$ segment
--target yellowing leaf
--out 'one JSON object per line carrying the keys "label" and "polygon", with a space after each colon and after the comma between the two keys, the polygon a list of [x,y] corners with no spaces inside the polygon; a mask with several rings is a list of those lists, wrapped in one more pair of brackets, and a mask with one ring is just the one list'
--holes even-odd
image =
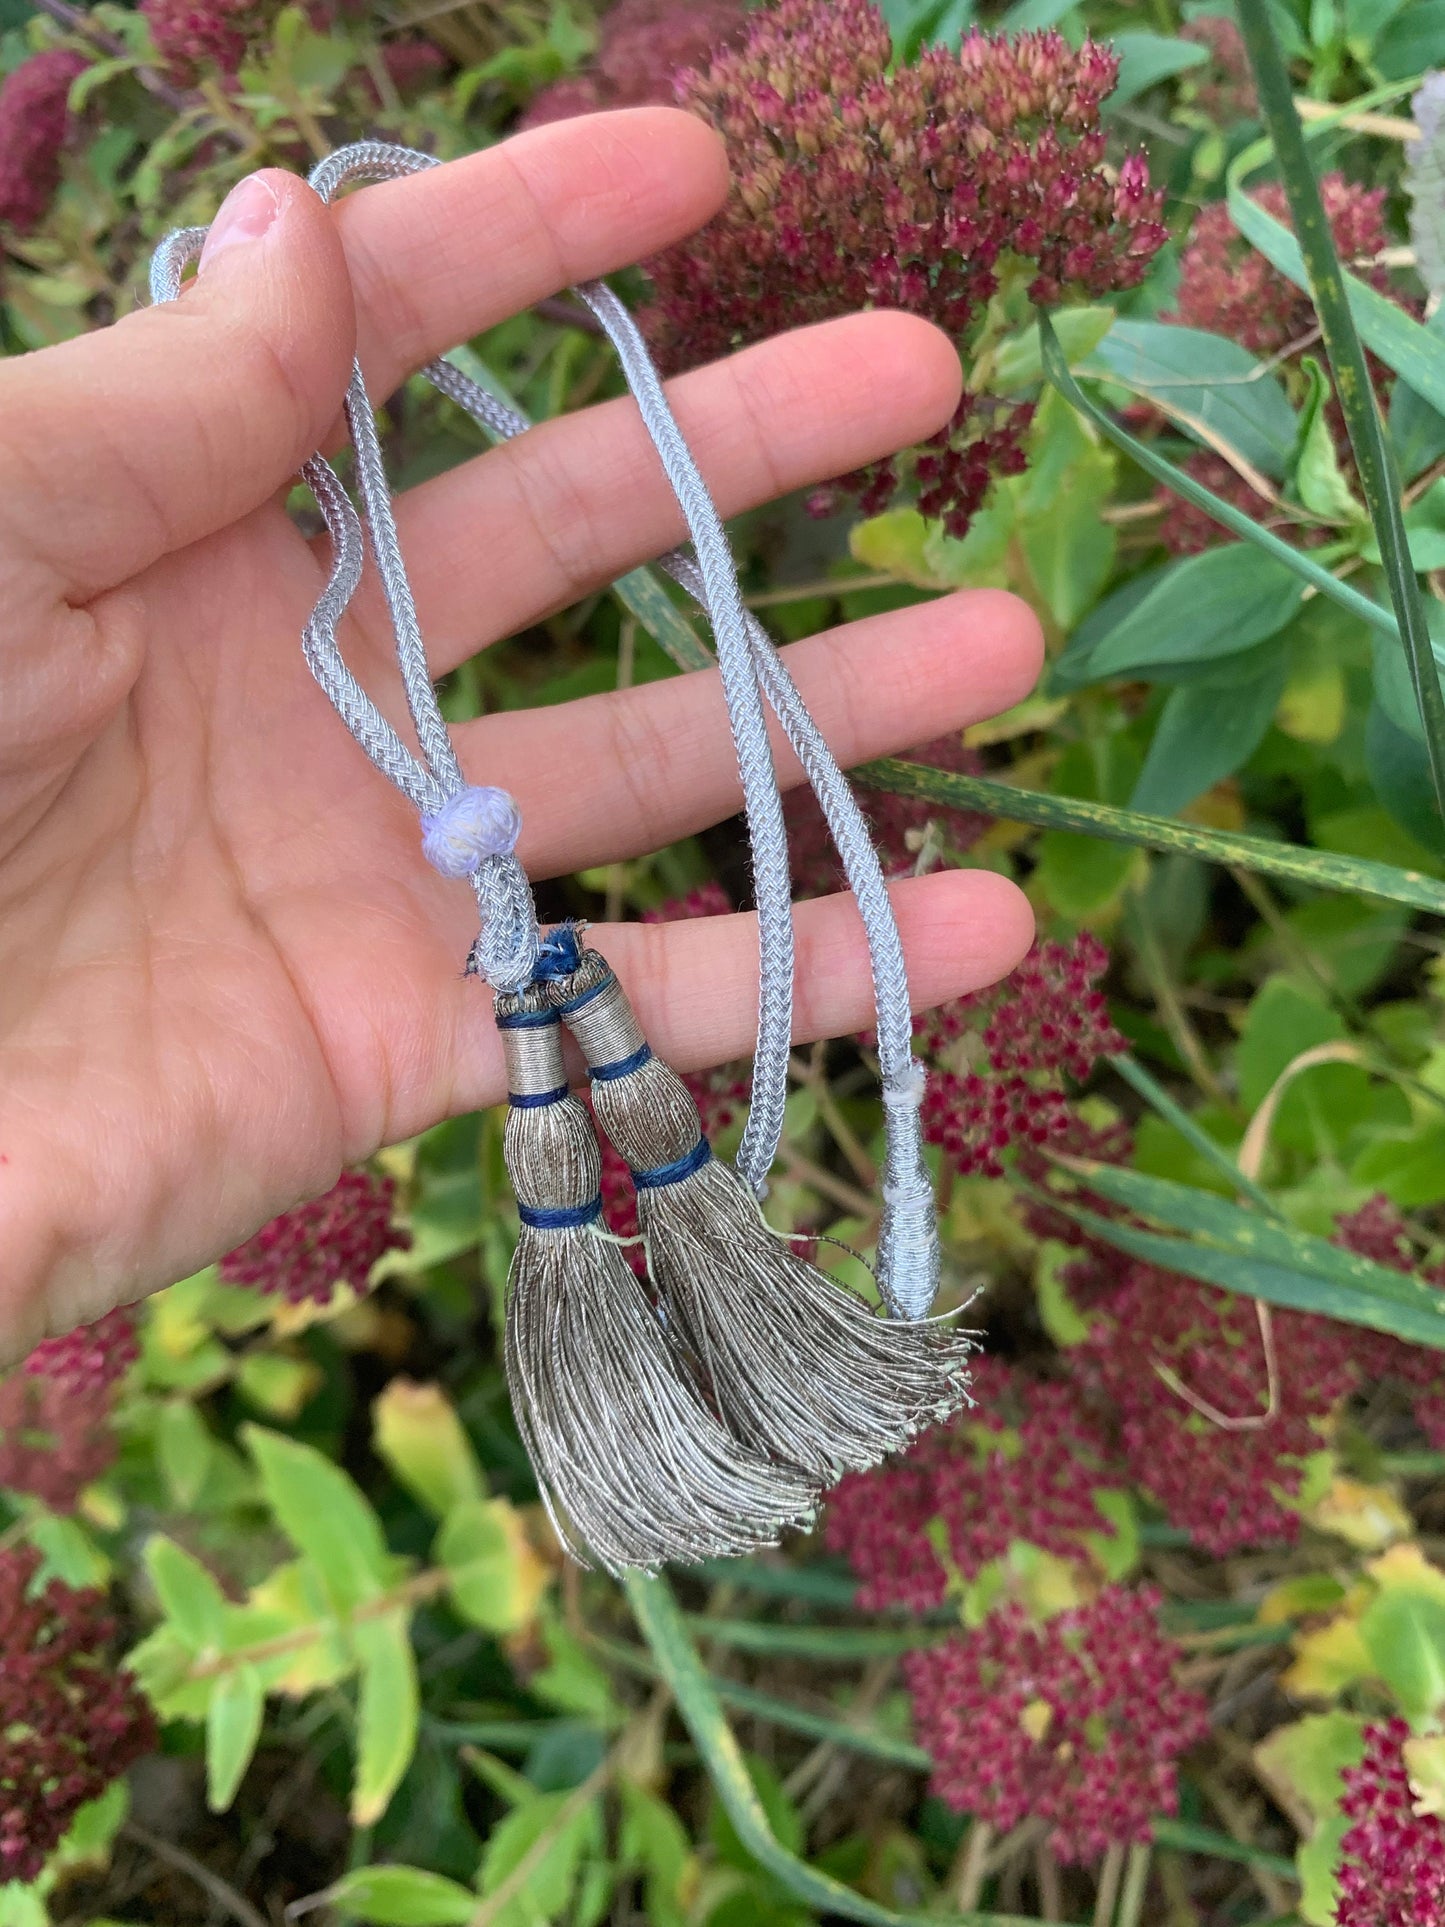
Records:
{"label": "yellowing leaf", "polygon": [[1277,707],[1275,721],[1282,732],[1296,740],[1312,744],[1327,745],[1337,740],[1343,728],[1347,712],[1347,699],[1343,670],[1340,664],[1323,657],[1296,659]]}
{"label": "yellowing leaf", "polygon": [[436,1558],[448,1569],[451,1597],[459,1612],[473,1623],[500,1634],[515,1631],[532,1621],[551,1574],[529,1541],[519,1514],[507,1500],[471,1501],[452,1508],[437,1539]]}
{"label": "yellowing leaf", "polygon": [[1420,1815],[1431,1814],[1445,1818],[1445,1733],[1410,1737],[1405,1741],[1402,1751],[1413,1794],[1415,1812]]}
{"label": "yellowing leaf", "polygon": [[297,1698],[336,1684],[353,1670],[354,1661],[314,1569],[297,1560],[280,1565],[251,1591],[247,1606],[235,1615],[233,1643],[245,1632],[247,1644],[294,1635],[311,1634],[293,1649],[264,1662],[263,1670],[268,1690]]}
{"label": "yellowing leaf", "polygon": [[1295,1660],[1280,1681],[1286,1690],[1302,1698],[1333,1699],[1355,1682],[1373,1677],[1376,1670],[1356,1619],[1342,1615],[1321,1628],[1301,1635],[1295,1646]]}
{"label": "yellowing leaf", "polygon": [[439,1386],[419,1384],[403,1377],[391,1380],[372,1406],[374,1442],[379,1455],[416,1499],[438,1518],[445,1518],[455,1506],[485,1500],[486,1480],[474,1451],[451,1402]]}
{"label": "yellowing leaf", "polygon": [[1386,1485],[1371,1485],[1337,1473],[1325,1494],[1306,1510],[1304,1516],[1319,1529],[1333,1533],[1362,1551],[1375,1551],[1407,1536],[1414,1523],[1393,1489]]}

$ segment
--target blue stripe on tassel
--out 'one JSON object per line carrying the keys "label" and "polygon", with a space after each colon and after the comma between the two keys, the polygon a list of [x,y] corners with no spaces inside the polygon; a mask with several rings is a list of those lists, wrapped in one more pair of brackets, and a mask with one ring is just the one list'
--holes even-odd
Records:
{"label": "blue stripe on tassel", "polygon": [[645,1041],[637,1050],[625,1058],[589,1068],[589,1076],[594,1081],[612,1081],[629,1075],[642,1067],[653,1055],[651,1048]]}
{"label": "blue stripe on tassel", "polygon": [[509,1105],[516,1110],[531,1110],[547,1106],[560,1101],[569,1095],[569,1088],[566,1084],[540,1093],[524,1093],[508,1092]]}
{"label": "blue stripe on tassel", "polygon": [[673,1162],[646,1170],[633,1170],[631,1174],[636,1188],[640,1190],[660,1188],[679,1182],[700,1169],[712,1155],[710,1143],[701,1136],[695,1146],[686,1154]]}
{"label": "blue stripe on tassel", "polygon": [[556,1230],[581,1228],[595,1222],[601,1215],[602,1201],[600,1195],[577,1207],[534,1208],[518,1203],[519,1216],[523,1225],[540,1230]]}
{"label": "blue stripe on tassel", "polygon": [[547,1008],[536,1010],[522,1009],[510,1014],[498,1016],[496,1020],[497,1027],[502,1030],[540,1029],[554,1025],[559,1021],[559,1011]]}

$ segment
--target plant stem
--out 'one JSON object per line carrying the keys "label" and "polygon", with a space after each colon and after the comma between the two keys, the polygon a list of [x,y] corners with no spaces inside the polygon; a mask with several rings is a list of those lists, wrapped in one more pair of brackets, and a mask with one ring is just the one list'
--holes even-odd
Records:
{"label": "plant stem", "polygon": [[182,1847],[167,1841],[129,1819],[122,1828],[123,1835],[157,1859],[188,1877],[204,1890],[216,1905],[244,1927],[271,1927],[264,1916],[230,1885]]}
{"label": "plant stem", "polygon": [[[260,1664],[306,1648],[335,1627],[335,1621],[318,1621],[252,1646],[222,1653],[193,1665],[186,1673],[187,1680],[198,1681],[221,1677],[244,1666]],[[386,1617],[395,1610],[431,1600],[445,1590],[451,1576],[444,1567],[436,1567],[416,1574],[401,1584],[357,1606],[347,1619],[349,1625]]]}
{"label": "plant stem", "polygon": [[1152,1851],[1150,1844],[1136,1845],[1129,1850],[1124,1883],[1114,1927],[1139,1927],[1147,1887]]}
{"label": "plant stem", "polygon": [[1107,1851],[1101,1868],[1092,1927],[1111,1927],[1124,1863],[1124,1848],[1114,1844]]}
{"label": "plant stem", "polygon": [[1287,70],[1269,17],[1267,0],[1239,0],[1239,21],[1322,330],[1324,345],[1376,537],[1419,708],[1437,807],[1445,820],[1445,702],[1403,520],[1400,479],[1394,455],[1383,428],[1315,172],[1310,161]]}
{"label": "plant stem", "polygon": [[970,1826],[963,1849],[956,1866],[956,1878],[951,1873],[950,1880],[957,1904],[964,1909],[975,1908],[981,1895],[993,1838],[993,1828],[986,1822],[975,1819]]}

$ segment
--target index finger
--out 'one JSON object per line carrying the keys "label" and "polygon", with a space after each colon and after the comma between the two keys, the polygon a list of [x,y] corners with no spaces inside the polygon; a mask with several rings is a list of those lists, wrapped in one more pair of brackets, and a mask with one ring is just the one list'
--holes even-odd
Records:
{"label": "index finger", "polygon": [[338,201],[336,214],[355,292],[360,358],[373,394],[383,396],[423,363],[550,294],[641,260],[703,226],[726,198],[728,176],[724,144],[700,119],[677,109],[647,107],[579,117],[530,130],[468,157],[402,179],[369,186]]}

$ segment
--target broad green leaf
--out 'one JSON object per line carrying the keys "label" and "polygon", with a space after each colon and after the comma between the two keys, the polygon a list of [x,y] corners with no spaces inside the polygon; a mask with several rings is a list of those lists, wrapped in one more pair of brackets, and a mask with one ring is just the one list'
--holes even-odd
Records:
{"label": "broad green leaf", "polygon": [[377,1927],[465,1927],[477,1910],[477,1897],[473,1891],[440,1875],[420,1869],[397,1865],[380,1865],[352,1870],[328,1890],[327,1898],[338,1915],[348,1915]]}
{"label": "broad green leaf", "polygon": [[1292,495],[1312,514],[1343,525],[1368,523],[1367,511],[1355,495],[1343,472],[1330,429],[1327,408],[1332,396],[1328,379],[1315,356],[1304,356],[1301,362],[1310,388],[1301,410],[1299,437],[1290,473]]}
{"label": "broad green leaf", "polygon": [[[1402,379],[1394,385],[1389,402],[1388,429],[1402,474],[1407,482],[1412,481],[1445,454],[1445,415],[1422,400]],[[1426,330],[1445,346],[1445,304],[1425,324]],[[1445,0],[1441,0],[1441,33],[1445,35]]]}
{"label": "broad green leaf", "polygon": [[1232,340],[1201,330],[1159,322],[1119,319],[1080,372],[1112,381],[1154,404],[1203,446],[1231,448],[1266,476],[1279,481],[1286,474],[1298,435],[1295,413],[1278,378],[1261,361]]}
{"label": "broad green leaf", "polygon": [[264,1691],[260,1675],[254,1666],[242,1665],[215,1680],[206,1716],[207,1803],[213,1813],[228,1811],[254,1753],[261,1731],[264,1709]]}
{"label": "broad green leaf", "polygon": [[381,1817],[415,1753],[419,1718],[419,1689],[407,1611],[402,1610],[355,1622],[351,1635],[360,1667],[357,1724],[357,1756],[351,1806],[353,1822],[359,1826],[371,1826]]}
{"label": "broad green leaf", "polygon": [[1413,0],[1391,22],[1372,49],[1372,65],[1384,80],[1408,80],[1439,63],[1445,40],[1445,0]]}
{"label": "broad green leaf", "polygon": [[126,1780],[113,1781],[103,1793],[78,1808],[62,1840],[50,1858],[47,1872],[108,1865],[116,1835],[128,1816],[130,1804],[130,1789]]}
{"label": "broad green leaf", "polygon": [[[1057,910],[1074,922],[1098,917],[1118,898],[1138,867],[1137,853],[1123,846],[1111,848],[1085,837],[1051,831],[1041,837],[1034,880]],[[1114,735],[1094,744],[1073,744],[1060,756],[1051,780],[1059,788],[1102,801],[1124,801],[1137,779],[1140,761],[1136,747],[1126,739]]]}
{"label": "broad green leaf", "polygon": [[214,1577],[200,1562],[173,1541],[158,1534],[147,1543],[144,1556],[145,1566],[169,1626],[197,1655],[221,1647],[227,1601]]}
{"label": "broad green leaf", "polygon": [[197,1408],[188,1399],[176,1398],[166,1402],[158,1411],[155,1438],[157,1461],[174,1501],[182,1510],[194,1506],[208,1475],[215,1441]]}
{"label": "broad green leaf", "polygon": [[1105,115],[1110,114],[1163,80],[1208,62],[1208,51],[1198,44],[1142,30],[1119,32],[1112,36],[1112,46],[1120,61],[1117,85],[1104,104]]}
{"label": "broad green leaf", "polygon": [[[1001,342],[994,354],[991,385],[1001,394],[1011,395],[1039,384],[1044,377],[1040,340],[1037,324],[1033,320]],[[1106,305],[1062,309],[1053,316],[1053,327],[1069,367],[1084,364],[1118,320],[1116,309]]]}
{"label": "broad green leaf", "polygon": [[1369,1652],[1374,1670],[1390,1689],[1406,1717],[1415,1723],[1437,1714],[1445,1704],[1445,1598],[1406,1587],[1384,1586],[1361,1615],[1358,1628]]}
{"label": "broad green leaf", "polygon": [[253,1351],[242,1360],[237,1373],[237,1388],[252,1408],[280,1421],[294,1421],[322,1381],[322,1372],[312,1360],[276,1351]]}
{"label": "broad green leaf", "polygon": [[1403,1210],[1413,1210],[1445,1200],[1445,1123],[1433,1118],[1414,1132],[1377,1138],[1367,1145],[1350,1169],[1353,1181],[1382,1192]]}
{"label": "broad green leaf", "polygon": [[1436,808],[1426,752],[1418,726],[1413,729],[1402,728],[1378,699],[1367,713],[1364,744],[1366,773],[1377,798],[1396,824],[1417,843],[1436,856],[1445,856],[1445,827]]}
{"label": "broad green leaf", "polygon": [[926,554],[925,548],[931,525],[915,508],[889,509],[854,525],[849,533],[849,549],[854,559],[869,569],[886,573],[919,587],[934,589],[943,587],[942,581]]}
{"label": "broad green leaf", "polygon": [[1265,735],[1282,693],[1288,668],[1288,656],[1268,643],[1251,652],[1228,672],[1187,683],[1173,689],[1165,701],[1129,807],[1163,815],[1173,815],[1245,764]]}
{"label": "broad green leaf", "polygon": [[1153,665],[1198,662],[1235,654],[1276,634],[1297,612],[1303,599],[1304,583],[1275,560],[1249,545],[1233,542],[1171,564],[1127,616],[1092,649],[1089,665],[1092,676],[1145,675]]}
{"label": "broad green leaf", "polygon": [[1266,1784],[1279,1788],[1287,1811],[1304,1804],[1314,1817],[1315,1829],[1297,1853],[1297,1864],[1303,1885],[1300,1914],[1311,1927],[1334,1927],[1337,1896],[1335,1878],[1341,1840],[1348,1824],[1338,1806],[1343,1789],[1340,1775],[1345,1767],[1358,1764],[1363,1754],[1363,1722],[1359,1717],[1337,1711],[1315,1715],[1274,1730],[1255,1750],[1255,1759]]}
{"label": "broad green leaf", "polygon": [[1118,544],[1117,531],[1102,519],[1102,511],[1112,496],[1118,460],[1056,391],[1049,388],[1041,399],[1030,434],[1032,458],[1027,475],[1005,485],[1014,499],[1017,534],[1035,584],[1059,627],[1067,633],[1095,601],[1111,575]]}
{"label": "broad green leaf", "polygon": [[[1283,976],[1268,978],[1251,1003],[1240,1038],[1236,1062],[1241,1100],[1252,1113],[1263,1103],[1279,1076],[1306,1050],[1347,1039],[1346,1028],[1338,1015]],[[1354,1122],[1368,1102],[1369,1080],[1364,1070],[1348,1063],[1322,1064],[1302,1072],[1283,1093],[1270,1131],[1272,1144],[1322,1154],[1333,1152],[1349,1138]]]}
{"label": "broad green leaf", "polygon": [[439,1386],[399,1377],[391,1380],[372,1406],[373,1436],[378,1454],[407,1489],[434,1517],[445,1518],[455,1506],[480,1502],[486,1498],[486,1482],[478,1458],[450,1400]]}
{"label": "broad green leaf", "polygon": [[449,1511],[437,1540],[436,1558],[448,1569],[451,1597],[458,1611],[472,1623],[498,1633],[513,1632],[530,1623],[549,1582],[548,1570],[528,1541],[520,1517],[507,1500],[464,1502]]}
{"label": "broad green leaf", "polygon": [[298,1550],[316,1564],[335,1609],[343,1615],[382,1590],[395,1569],[375,1513],[348,1475],[314,1448],[255,1425],[247,1425],[241,1430],[258,1468],[266,1497],[280,1527]]}
{"label": "broad green leaf", "polygon": [[625,1781],[621,1788],[622,1821],[618,1850],[621,1867],[642,1873],[647,1919],[651,1927],[686,1927],[684,1884],[696,1861],[690,1840],[672,1807],[635,1782]]}
{"label": "broad green leaf", "polygon": [[1353,50],[1357,50],[1357,58],[1367,60],[1380,36],[1400,11],[1406,0],[1345,0],[1343,5],[1345,31]]}
{"label": "broad green leaf", "polygon": [[525,1860],[531,1868],[516,1898],[499,1911],[492,1927],[536,1927],[561,1917],[572,1899],[583,1857],[601,1850],[603,1839],[600,1804],[595,1800],[579,1805],[573,1792],[536,1795],[516,1807],[499,1822],[488,1838],[478,1878],[482,1896],[491,1896]]}
{"label": "broad green leaf", "polygon": [[[1404,522],[1412,562],[1417,572],[1433,571],[1445,565],[1445,478],[1441,478],[1405,511]],[[1377,538],[1371,537],[1360,550],[1366,559],[1378,565],[1382,560]],[[1438,662],[1439,650],[1437,635],[1436,652]]]}
{"label": "broad green leaf", "polygon": [[560,1619],[550,1612],[543,1615],[542,1635],[550,1663],[532,1677],[529,1683],[531,1691],[554,1708],[610,1726],[620,1723],[621,1711],[607,1669],[564,1625]]}
{"label": "broad green leaf", "polygon": [[54,1577],[74,1587],[106,1587],[112,1576],[112,1565],[79,1518],[51,1513],[38,1508],[25,1519],[25,1537],[41,1553],[42,1563],[36,1579],[42,1584]]}

